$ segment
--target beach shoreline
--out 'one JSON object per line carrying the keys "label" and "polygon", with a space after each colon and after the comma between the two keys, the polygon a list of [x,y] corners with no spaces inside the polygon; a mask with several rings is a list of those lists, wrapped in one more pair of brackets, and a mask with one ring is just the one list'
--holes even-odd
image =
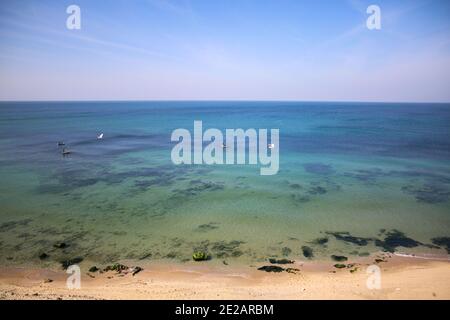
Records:
{"label": "beach shoreline", "polygon": [[[376,264],[381,270],[381,289],[368,289],[366,284],[370,274],[366,272],[368,266],[373,264],[374,257],[345,262],[352,266],[339,269],[331,262],[298,261],[289,265],[276,265],[285,269],[292,268],[292,272],[266,272],[258,270],[260,266],[224,265],[205,263],[196,263],[176,264],[153,262],[145,265],[144,270],[133,276],[131,273],[119,274],[115,272],[91,273],[81,270],[81,289],[67,289],[66,282],[69,275],[62,270],[54,270],[25,267],[0,267],[0,299],[37,299],[41,300],[80,299],[207,299],[230,299],[237,300],[250,299],[286,299],[290,300],[321,299],[450,299],[450,260],[426,259],[385,254],[383,259]],[[268,263],[260,265],[273,265]]]}

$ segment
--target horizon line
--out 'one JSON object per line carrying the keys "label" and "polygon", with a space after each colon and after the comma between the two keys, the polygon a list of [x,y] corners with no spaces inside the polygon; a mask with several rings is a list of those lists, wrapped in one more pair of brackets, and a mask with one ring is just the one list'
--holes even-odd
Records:
{"label": "horizon line", "polygon": [[53,99],[48,100],[44,99],[24,100],[4,100],[0,99],[0,103],[28,103],[39,102],[58,103],[65,102],[69,103],[84,102],[281,102],[304,103],[365,103],[380,104],[384,103],[401,104],[450,104],[450,101],[375,101],[353,100],[306,100],[284,99],[65,99],[67,100]]}

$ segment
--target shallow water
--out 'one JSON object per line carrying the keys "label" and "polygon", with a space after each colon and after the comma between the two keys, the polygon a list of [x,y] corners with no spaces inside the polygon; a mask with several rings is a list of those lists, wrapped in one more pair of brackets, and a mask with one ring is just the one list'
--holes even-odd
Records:
{"label": "shallow water", "polygon": [[[250,264],[265,261],[269,257],[303,258],[301,246],[313,248],[314,259],[329,259],[330,254],[361,255],[384,249],[375,239],[384,240],[394,228],[420,244],[393,248],[402,252],[430,252],[446,254],[445,248],[432,248],[432,237],[450,237],[450,104],[295,103],[291,102],[90,102],[78,103],[41,102],[37,103],[0,103],[0,264],[52,266],[62,260],[77,257],[102,264],[128,259],[187,261],[195,249],[207,250],[214,260]],[[193,129],[193,120],[203,120],[203,128],[280,128],[280,172],[273,176],[260,176],[259,165],[173,165],[170,158],[172,129],[181,128]],[[64,141],[73,154],[63,158],[57,141]],[[69,245],[64,249],[54,248],[52,244],[63,241]],[[325,244],[314,243],[317,238],[328,238]],[[102,141],[95,138],[102,131],[105,137]],[[43,260],[38,257],[44,251],[49,257]],[[349,232],[336,235],[331,232]]]}

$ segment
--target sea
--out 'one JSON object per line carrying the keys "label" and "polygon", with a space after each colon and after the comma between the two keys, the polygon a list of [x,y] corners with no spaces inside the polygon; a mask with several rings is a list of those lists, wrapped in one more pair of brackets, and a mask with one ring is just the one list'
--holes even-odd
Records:
{"label": "sea", "polygon": [[[201,263],[218,263],[222,265],[254,265],[266,263],[269,258],[327,261],[334,255],[353,257],[367,256],[383,251],[411,254],[447,255],[450,232],[450,104],[405,103],[240,101],[87,101],[83,102],[0,102],[0,265],[60,268],[63,261],[78,261],[82,266],[103,265],[121,261],[191,263],[193,252],[206,252],[209,260]],[[170,141],[172,132],[180,127],[193,132],[194,121],[202,121],[203,128],[232,129],[279,129],[279,172],[273,175],[260,175],[260,164],[173,164],[170,153],[177,142]]]}

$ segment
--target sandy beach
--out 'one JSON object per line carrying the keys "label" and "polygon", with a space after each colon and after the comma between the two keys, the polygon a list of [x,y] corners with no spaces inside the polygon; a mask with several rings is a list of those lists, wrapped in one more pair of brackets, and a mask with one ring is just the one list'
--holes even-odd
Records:
{"label": "sandy beach", "polygon": [[68,276],[65,272],[26,268],[2,268],[0,274],[0,299],[7,299],[293,299],[450,299],[450,262],[415,258],[391,256],[378,264],[381,271],[381,288],[369,290],[366,283],[369,276],[366,272],[370,260],[354,262],[357,270],[351,273],[349,268],[337,269],[332,263],[316,262],[297,262],[289,267],[300,270],[293,273],[283,272],[277,273],[260,271],[252,267],[238,267],[189,263],[180,265],[157,263],[146,265],[144,270],[135,275],[112,272],[94,273],[82,273],[80,289],[67,289],[66,280]]}

